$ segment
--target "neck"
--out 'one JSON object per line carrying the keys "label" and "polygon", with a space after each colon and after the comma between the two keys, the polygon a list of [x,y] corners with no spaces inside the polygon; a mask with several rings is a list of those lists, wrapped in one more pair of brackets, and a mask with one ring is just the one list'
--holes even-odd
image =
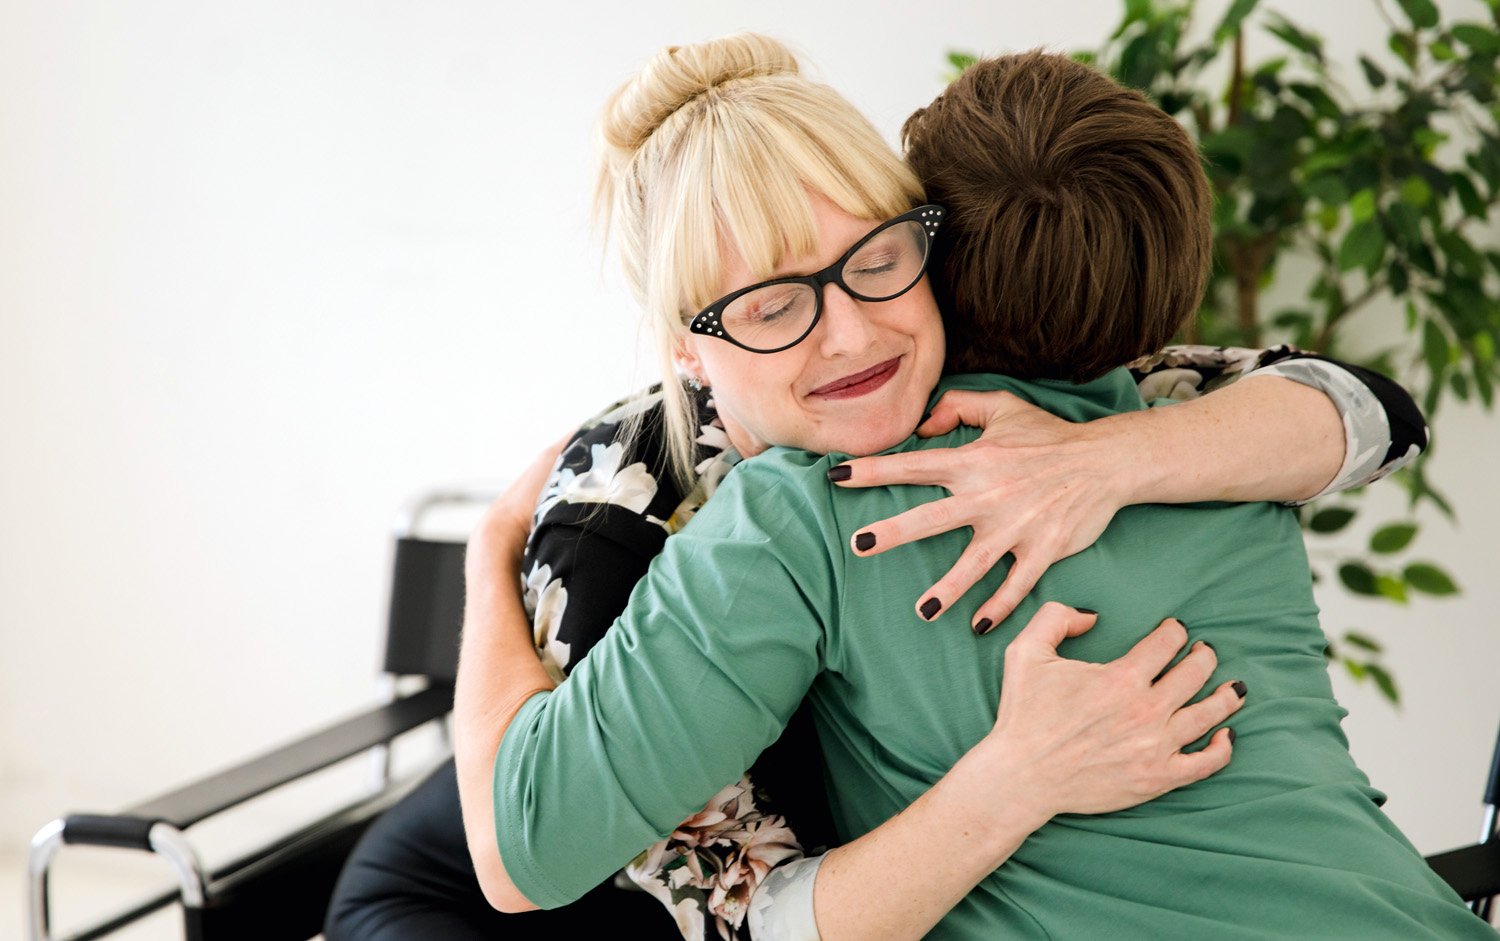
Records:
{"label": "neck", "polygon": [[730,417],[720,412],[719,417],[724,427],[731,444],[742,458],[750,458],[766,450],[768,445],[758,439],[736,421]]}

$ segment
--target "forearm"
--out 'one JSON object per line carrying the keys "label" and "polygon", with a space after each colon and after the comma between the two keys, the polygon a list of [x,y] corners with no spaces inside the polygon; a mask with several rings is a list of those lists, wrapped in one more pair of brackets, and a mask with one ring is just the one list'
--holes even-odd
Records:
{"label": "forearm", "polygon": [[1206,396],[1183,403],[1113,416],[1090,423],[1090,433],[1103,436],[1121,451],[1120,485],[1128,491],[1124,503],[1179,503],[1214,500],[1239,501],[1297,501],[1316,495],[1341,469],[1345,452],[1344,426],[1336,408],[1327,396],[1312,387],[1269,375],[1256,381],[1240,381]]}
{"label": "forearm", "polygon": [[555,686],[531,646],[529,623],[510,574],[520,570],[521,546],[507,541],[493,548],[478,538],[471,542],[467,568],[466,606],[454,710],[454,752],[463,818],[470,853],[484,894],[491,905],[503,911],[525,911],[536,907],[517,890],[503,868],[495,835],[492,783],[495,755],[510,721],[524,701],[534,692]]}
{"label": "forearm", "polygon": [[992,740],[986,740],[966,754],[936,785],[900,813],[863,837],[829,852],[818,871],[813,896],[816,919],[822,941],[871,938],[921,938],[980,881],[1006,861],[1025,839],[1048,819],[1045,813],[1028,809],[1036,795],[1009,793],[1007,781],[1014,768],[997,754]]}

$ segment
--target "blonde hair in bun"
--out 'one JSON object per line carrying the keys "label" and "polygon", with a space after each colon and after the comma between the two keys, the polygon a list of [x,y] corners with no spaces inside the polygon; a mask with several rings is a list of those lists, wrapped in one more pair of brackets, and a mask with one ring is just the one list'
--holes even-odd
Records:
{"label": "blonde hair in bun", "polygon": [[914,174],[862,114],[832,88],[803,78],[795,55],[778,40],[745,32],[698,44],[665,48],[607,101],[599,127],[603,151],[596,195],[596,214],[617,241],[626,279],[654,332],[662,371],[669,463],[682,484],[693,476],[695,413],[687,391],[676,377],[673,352],[686,336],[685,321],[720,294],[720,245],[736,251],[759,276],[768,277],[784,258],[814,252],[818,235],[806,191],[818,192],[848,214],[875,222],[901,213],[922,202],[922,190]]}

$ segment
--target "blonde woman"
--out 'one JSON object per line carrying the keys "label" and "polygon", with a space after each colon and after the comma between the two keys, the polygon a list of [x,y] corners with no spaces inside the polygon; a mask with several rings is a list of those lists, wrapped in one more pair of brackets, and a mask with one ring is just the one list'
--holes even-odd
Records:
{"label": "blonde woman", "polygon": [[[608,155],[602,185],[629,277],[658,335],[664,386],[612,410],[574,436],[536,501],[523,491],[499,505],[472,545],[464,678],[525,676],[526,665],[473,641],[518,637],[554,682],[580,663],[612,622],[650,560],[707,499],[733,464],[775,443],[861,454],[914,425],[943,361],[942,329],[925,279],[877,301],[883,233],[911,233],[902,218],[922,202],[921,187],[862,118],[830,89],[805,81],[787,50],[763,37],[745,36],[666,51],[613,99],[603,122]],[[1156,500],[1309,498],[1325,486],[1352,486],[1383,473],[1421,443],[1403,394],[1372,379],[1378,394],[1338,367],[1281,353],[1187,350],[1166,354],[1140,380],[1194,390],[1259,370],[1263,381],[1241,382],[1182,406],[1074,427],[1016,402],[999,408],[984,451],[955,452],[949,527],[974,524],[976,546],[1000,540],[1023,561],[974,621],[1000,623],[1049,563],[1089,544],[1122,505]],[[628,868],[631,877],[664,904],[688,938],[809,931],[816,867],[798,862],[835,839],[821,791],[820,749],[798,717],[740,781],[725,781],[706,807],[642,852]],[[1205,705],[1183,709],[1213,669],[1213,652],[1197,645],[1161,684],[1150,684],[1182,646],[1181,627],[1168,623],[1121,666],[1145,675],[1140,687],[1124,698],[1087,670],[1072,671],[1039,641],[1034,669],[1048,695],[1004,713],[1016,760],[1046,767],[1053,780],[1091,781],[1068,808],[1080,812],[1128,806],[1217,770],[1230,756],[1226,735],[1188,765],[1178,750],[1239,705],[1242,692],[1223,682]],[[328,932],[337,937],[514,936],[576,924],[614,930],[644,915],[629,894],[606,887],[554,912],[504,916],[485,911],[458,830],[454,772],[444,770],[373,832],[346,875]],[[751,284],[827,242],[832,219],[841,252],[817,279],[827,309],[783,350],[751,352],[706,331],[691,336],[686,322],[727,284]],[[892,899],[930,926],[963,892],[960,879],[916,862],[879,828],[839,851],[869,864],[911,872],[920,903]],[[473,695],[460,695],[458,786],[487,795],[490,759],[515,702]],[[973,761],[902,822],[907,831],[958,832],[995,817],[996,809],[969,800]],[[817,880],[819,919],[862,924],[865,937],[896,925],[867,895]],[[930,620],[949,608],[982,573],[956,570],[911,602]],[[1087,752],[1060,753],[1047,729],[1061,710],[1093,723]],[[469,840],[482,867],[498,865],[487,799],[471,802]],[[929,523],[870,526],[882,551],[926,534]],[[1120,716],[1150,708],[1158,735],[1149,748],[1127,733]],[[873,343],[889,355],[852,374],[838,365]],[[1008,519],[965,516],[1005,492]],[[1191,716],[1192,736],[1169,741],[1164,729]],[[505,575],[521,569],[526,607]],[[490,897],[503,908],[527,907],[502,892]],[[525,551],[509,534],[531,528]],[[895,632],[912,614],[892,611]]]}

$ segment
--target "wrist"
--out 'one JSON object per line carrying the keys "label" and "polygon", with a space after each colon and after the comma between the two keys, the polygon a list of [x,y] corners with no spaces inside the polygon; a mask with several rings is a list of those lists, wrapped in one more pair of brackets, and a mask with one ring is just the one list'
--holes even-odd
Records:
{"label": "wrist", "polygon": [[477,581],[492,577],[495,572],[518,572],[521,566],[529,533],[526,529],[508,520],[493,519],[488,515],[470,535],[465,552],[465,574],[471,586]]}
{"label": "wrist", "polygon": [[1030,835],[1052,819],[1057,812],[1051,805],[1048,790],[1033,776],[1034,761],[1006,739],[1003,733],[992,732],[955,764],[948,777],[957,789],[968,794],[979,803],[979,811],[971,815],[978,839],[999,865]]}
{"label": "wrist", "polygon": [[1117,510],[1130,505],[1158,502],[1165,491],[1168,468],[1161,452],[1161,436],[1154,420],[1153,409],[1104,417],[1078,425],[1080,432],[1090,444],[1095,463],[1108,471],[1099,475],[1099,483],[1106,497]]}

